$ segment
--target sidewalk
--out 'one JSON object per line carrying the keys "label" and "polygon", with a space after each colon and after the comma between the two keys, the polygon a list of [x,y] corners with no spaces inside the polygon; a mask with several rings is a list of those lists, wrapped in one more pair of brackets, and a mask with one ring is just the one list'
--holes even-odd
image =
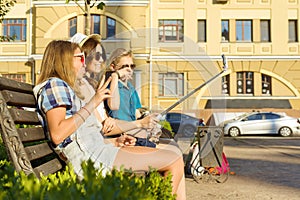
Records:
{"label": "sidewalk", "polygon": [[224,183],[197,183],[191,178],[186,178],[187,200],[250,200],[280,200],[284,199],[293,200],[299,200],[300,191],[286,187],[280,186],[275,186],[262,181],[252,180],[247,177],[242,176],[238,175],[231,175],[228,180]]}
{"label": "sidewalk", "polygon": [[[299,184],[300,180],[300,174],[299,170],[300,164],[299,156],[300,144],[292,146],[284,143],[282,144],[268,143],[268,146],[255,143],[251,144],[246,144],[247,140],[239,140],[225,139],[224,152],[225,152],[231,168],[237,175],[230,175],[228,179],[225,183],[198,183],[193,180],[193,178],[186,177],[186,182],[187,200],[199,200],[197,199],[211,200],[282,200],[280,199],[298,200],[300,196],[300,188]],[[299,140],[293,142],[298,144]]]}

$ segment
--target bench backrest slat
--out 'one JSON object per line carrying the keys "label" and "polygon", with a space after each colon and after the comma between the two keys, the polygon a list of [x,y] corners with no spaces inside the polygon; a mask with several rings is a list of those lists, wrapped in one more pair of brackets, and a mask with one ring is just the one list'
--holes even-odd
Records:
{"label": "bench backrest slat", "polygon": [[37,113],[34,111],[30,111],[24,110],[17,108],[11,108],[9,109],[12,119],[13,117],[14,122],[18,124],[23,124],[36,125],[40,125],[40,122]]}
{"label": "bench backrest slat", "polygon": [[4,90],[17,91],[24,93],[32,94],[33,92],[33,85],[27,84],[29,83],[24,83],[9,79],[8,78],[0,77],[0,90]]}
{"label": "bench backrest slat", "polygon": [[33,86],[29,84],[19,82],[2,77],[0,77],[0,132],[10,160],[17,171],[23,171],[27,174],[33,173],[38,177],[40,177],[40,173],[47,175],[63,169],[65,164],[62,160],[59,159],[57,155],[51,147],[49,140],[44,133],[44,131],[40,124],[36,110],[36,102],[32,91]]}
{"label": "bench backrest slat", "polygon": [[36,102],[34,96],[31,94],[24,93],[12,91],[7,90],[3,90],[2,93],[5,99],[6,99],[7,105],[16,106],[28,107],[35,108],[36,104]]}

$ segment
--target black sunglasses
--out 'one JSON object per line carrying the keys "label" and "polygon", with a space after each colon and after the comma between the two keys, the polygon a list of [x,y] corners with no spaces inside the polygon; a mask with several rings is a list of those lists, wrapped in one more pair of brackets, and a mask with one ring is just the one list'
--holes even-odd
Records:
{"label": "black sunglasses", "polygon": [[95,56],[95,60],[98,61],[99,61],[102,56],[103,55],[99,52],[96,52]]}
{"label": "black sunglasses", "polygon": [[128,67],[131,67],[129,68],[133,69],[137,66],[134,64],[129,64],[131,65],[126,64],[124,65],[122,65],[118,70]]}

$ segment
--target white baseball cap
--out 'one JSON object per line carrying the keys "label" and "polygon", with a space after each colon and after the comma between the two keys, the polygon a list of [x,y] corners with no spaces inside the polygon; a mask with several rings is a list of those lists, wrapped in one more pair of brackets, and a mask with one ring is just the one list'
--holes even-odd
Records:
{"label": "white baseball cap", "polygon": [[88,36],[84,34],[80,33],[76,33],[70,40],[71,42],[79,44],[80,47],[82,47],[85,42],[89,39],[92,38],[99,41],[100,43],[101,39],[101,35],[97,34],[92,34]]}

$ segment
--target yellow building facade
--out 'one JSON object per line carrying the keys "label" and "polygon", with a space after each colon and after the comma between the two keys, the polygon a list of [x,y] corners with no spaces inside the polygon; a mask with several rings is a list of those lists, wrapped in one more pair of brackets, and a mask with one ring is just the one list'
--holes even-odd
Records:
{"label": "yellow building facade", "polygon": [[[103,1],[106,5],[102,11],[92,7],[91,33],[100,33],[108,56],[113,49],[120,47],[133,50],[137,66],[133,82],[137,89],[143,105],[151,110],[160,111],[168,107],[203,83],[202,88],[182,103],[174,108],[174,111],[192,113],[206,119],[214,112],[230,112],[256,110],[285,111],[296,117],[300,108],[300,45],[299,41],[300,25],[300,0],[273,1],[269,0],[154,0],[149,1],[137,0],[126,1]],[[43,52],[49,41],[56,39],[68,40],[76,32],[84,33],[85,17],[83,10],[73,2],[66,4],[64,0],[48,1],[20,0],[5,17],[5,19],[26,19],[26,37],[23,41],[5,42],[0,42],[0,73],[4,76],[34,83],[38,75]],[[222,53],[227,57],[228,69],[206,86],[205,83],[223,70]],[[8,29],[9,25],[2,25],[0,29],[2,35]],[[80,5],[84,6],[84,1],[78,1]]]}

